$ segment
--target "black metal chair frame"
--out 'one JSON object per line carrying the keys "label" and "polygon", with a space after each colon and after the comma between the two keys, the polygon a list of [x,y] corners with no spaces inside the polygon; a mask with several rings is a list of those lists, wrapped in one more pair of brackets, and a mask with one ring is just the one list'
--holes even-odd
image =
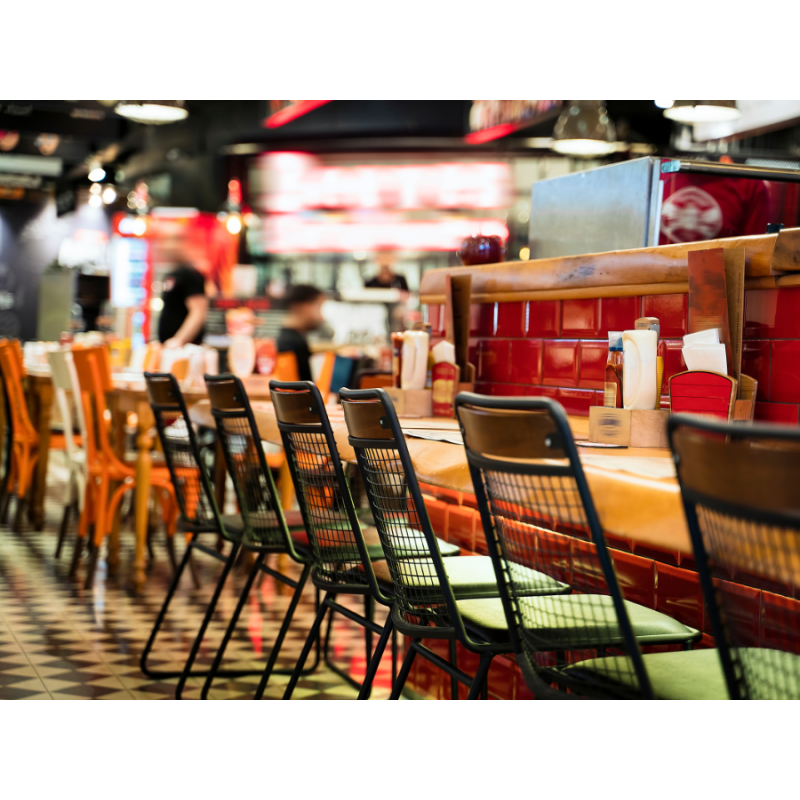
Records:
{"label": "black metal chair frame", "polygon": [[[683,503],[695,556],[695,561],[712,630],[731,699],[748,699],[748,689],[739,660],[727,632],[720,603],[713,582],[711,563],[698,517],[697,506],[700,505],[729,517],[767,526],[783,527],[788,525],[796,530],[800,527],[797,517],[791,518],[785,513],[758,510],[719,500],[691,489],[681,479],[680,458],[673,443],[676,430],[683,427],[723,438],[727,442],[738,439],[757,439],[784,442],[800,445],[800,429],[777,425],[729,423],[720,422],[694,415],[675,414],[670,416],[668,423],[668,435],[680,486]],[[797,495],[800,499],[800,486]]]}
{"label": "black metal chair frame", "polygon": [[[528,666],[519,629],[521,615],[514,600],[500,540],[496,530],[482,474],[483,469],[526,475],[570,478],[574,480],[580,496],[590,533],[617,616],[625,647],[631,661],[643,698],[652,698],[653,692],[642,657],[624,602],[594,504],[565,412],[561,405],[549,398],[529,398],[493,397],[464,392],[457,394],[455,405],[464,442],[470,472],[488,548],[495,570],[514,652],[529,685],[538,698],[571,698],[576,696],[552,688],[550,684]],[[518,463],[485,457],[469,449],[464,428],[458,410],[464,406],[474,406],[493,410],[514,411],[543,411],[548,413],[557,430],[545,444],[563,452],[569,460],[569,465],[542,465]],[[570,684],[569,679],[562,674],[554,674],[551,678],[567,688]],[[587,688],[581,681],[581,689]]]}
{"label": "black metal chair frame", "polygon": [[[396,452],[402,466],[407,489],[416,510],[420,527],[429,551],[424,555],[432,561],[450,623],[448,627],[433,627],[412,624],[403,618],[397,599],[392,607],[391,615],[395,629],[412,639],[392,689],[391,700],[399,699],[417,653],[451,676],[451,691],[454,699],[458,697],[456,681],[469,688],[468,699],[477,699],[479,694],[486,698],[487,689],[486,680],[491,662],[495,655],[510,652],[510,646],[479,640],[473,637],[477,632],[471,632],[461,615],[435,537],[393,402],[385,390],[379,388],[362,390],[341,389],[340,398],[344,403],[351,402],[378,401],[382,407],[381,427],[391,434],[391,438],[367,439],[349,436],[348,441],[355,451],[358,465],[364,475],[369,469],[365,450],[387,450]],[[455,642],[460,642],[466,649],[481,656],[475,676],[469,675],[455,665]],[[365,481],[370,506],[385,548],[390,543],[382,527],[382,511],[369,485]],[[423,644],[422,638],[450,640],[450,664]]]}
{"label": "black metal chair frame", "polygon": [[[234,456],[231,452],[225,431],[225,420],[245,420],[254,441],[260,444],[261,440],[246,390],[238,377],[230,375],[204,376],[212,400],[212,415],[215,420],[228,472],[231,476],[245,528],[241,549],[257,554],[255,559],[202,691],[201,696],[205,699],[236,625],[256,576],[265,573],[294,590],[293,595],[253,699],[261,699],[272,674],[294,674],[294,669],[276,669],[275,665],[313,564],[311,553],[296,550],[279,501],[275,503],[277,492],[262,446],[255,446],[259,468],[267,484],[267,491],[275,518],[276,527],[282,541],[280,545],[258,546],[252,534],[247,498],[236,473]],[[285,554],[302,566],[301,576],[295,580],[270,567],[265,560],[272,553]],[[319,664],[321,645],[319,636],[316,636],[317,651],[315,663],[300,674],[311,674]],[[221,398],[226,392],[228,396],[225,401],[237,406],[226,409],[216,407],[214,395]]]}
{"label": "black metal chair frame", "polygon": [[[393,638],[392,657],[392,676],[396,676],[396,635],[390,614],[384,626],[375,624],[373,617],[373,600],[390,608],[394,598],[383,593],[374,573],[348,483],[345,476],[328,415],[320,391],[313,382],[283,382],[272,380],[270,384],[277,420],[298,502],[312,546],[315,562],[311,575],[312,583],[325,594],[297,665],[284,694],[284,699],[290,699],[310,649],[311,643],[319,631],[327,611],[331,611],[324,649],[327,666],[349,684],[360,691],[357,699],[368,699],[371,693],[372,684],[390,634]],[[304,488],[304,481],[295,457],[295,445],[291,434],[315,434],[323,437],[330,465],[334,471],[336,487],[351,528],[360,559],[364,580],[347,582],[331,580],[320,574],[326,570],[315,528],[314,516],[310,511]],[[369,666],[364,681],[360,683],[327,659],[328,645],[334,611],[365,628],[366,657]],[[365,612],[362,617],[336,601],[339,594],[363,595],[365,599]],[[293,421],[281,420],[281,401],[292,403]],[[379,645],[373,654],[371,647],[372,632],[379,636]],[[285,395],[276,401],[275,394]]]}
{"label": "black metal chair frame", "polygon": [[[262,674],[262,670],[220,670],[222,652],[218,651],[213,668],[206,670],[191,670],[229,574],[241,550],[241,544],[227,534],[216,501],[214,492],[198,447],[194,431],[182,393],[175,377],[167,373],[145,373],[152,409],[165,458],[175,489],[180,511],[178,529],[191,535],[182,558],[174,574],[165,599],[140,657],[140,668],[147,677],[154,679],[179,678],[175,698],[180,699],[188,677],[205,677],[204,700],[213,677],[236,678]],[[147,661],[185,568],[190,565],[193,551],[199,551],[224,564],[182,672],[150,669]],[[213,514],[207,525],[195,524],[188,518],[178,476],[164,429],[162,414],[180,412],[186,428],[190,450],[198,468],[201,489]],[[228,555],[198,540],[202,534],[215,534],[231,543]],[[166,384],[167,397],[154,397],[156,381]]]}

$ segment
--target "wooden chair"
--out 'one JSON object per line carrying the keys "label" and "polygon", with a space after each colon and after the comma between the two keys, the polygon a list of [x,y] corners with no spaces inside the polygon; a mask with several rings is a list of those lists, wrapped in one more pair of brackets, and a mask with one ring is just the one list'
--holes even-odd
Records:
{"label": "wooden chair", "polygon": [[330,394],[331,384],[336,356],[334,351],[325,353],[322,368],[315,383],[322,397],[323,404],[327,403],[328,398]]}
{"label": "wooden chair", "polygon": [[[7,394],[12,424],[12,460],[7,487],[6,505],[16,489],[17,506],[13,526],[14,531],[20,530],[24,511],[38,458],[39,435],[30,419],[22,382],[24,374],[21,348],[18,340],[0,342],[0,363],[4,384],[4,390]],[[3,508],[3,518],[7,512],[7,508]]]}
{"label": "wooden chair", "polygon": [[[90,542],[90,558],[85,587],[91,589],[100,546],[111,529],[118,505],[126,492],[135,488],[135,469],[119,459],[111,445],[107,415],[106,392],[113,388],[109,366],[108,350],[104,347],[73,350],[73,358],[82,394],[89,432],[89,440],[86,448],[90,491],[94,513],[94,534]],[[166,527],[168,550],[173,569],[178,570],[174,547],[174,537],[177,515],[177,506],[169,473],[165,467],[153,467],[151,474],[151,486],[164,492],[165,498],[162,502],[162,513]],[[85,524],[79,527],[79,543],[86,534]],[[118,483],[117,488],[112,491],[112,483]],[[80,554],[80,543],[75,550]]]}

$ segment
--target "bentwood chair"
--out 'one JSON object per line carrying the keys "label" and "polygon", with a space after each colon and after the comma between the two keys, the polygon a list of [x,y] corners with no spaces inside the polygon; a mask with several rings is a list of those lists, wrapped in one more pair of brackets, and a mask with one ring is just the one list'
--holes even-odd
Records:
{"label": "bentwood chair", "polygon": [[[84,514],[86,505],[85,501],[89,479],[86,448],[88,436],[83,404],[80,400],[80,393],[75,394],[75,387],[79,385],[71,351],[60,350],[48,353],[48,360],[55,397],[64,428],[65,453],[67,460],[68,477],[64,500],[64,508],[55,557],[59,559],[68,528],[70,515],[77,512],[79,517]],[[73,434],[73,421],[77,417],[82,445],[79,449],[76,445]],[[74,407],[70,399],[71,395],[74,399]]]}
{"label": "bentwood chair", "polygon": [[[314,558],[311,580],[325,595],[283,698],[290,699],[314,641],[318,636],[327,612],[337,612],[365,628],[366,662],[371,663],[371,633],[380,636],[373,668],[361,684],[326,659],[327,665],[348,683],[360,690],[359,699],[366,699],[370,696],[372,682],[392,628],[391,618],[382,627],[373,620],[373,600],[389,608],[394,599],[376,579],[373,562],[384,557],[377,530],[355,508],[344,473],[322,395],[318,387],[309,382],[282,382],[272,380],[270,384],[272,399],[299,507],[302,514]],[[365,614],[360,615],[336,601],[339,595],[364,596]],[[329,625],[325,643],[326,657],[331,629]]]}
{"label": "bentwood chair", "polygon": [[[386,559],[386,573],[393,586],[395,601],[391,610],[392,621],[397,630],[413,639],[392,690],[391,699],[397,699],[401,693],[416,655],[420,655],[451,676],[452,698],[458,697],[457,681],[469,688],[468,699],[475,699],[485,688],[485,679],[494,654],[510,652],[510,640],[490,559],[480,556],[444,560],[429,519],[407,447],[392,401],[383,388],[365,390],[341,390],[340,394],[349,433],[348,441],[354,450]],[[536,593],[558,593],[570,590],[567,584],[531,570],[530,583]],[[455,642],[460,642],[467,650],[481,657],[474,677],[460,670],[455,662]],[[450,644],[450,663],[421,643],[423,639],[444,639]]]}
{"label": "bentwood chair", "polygon": [[[13,453],[14,447],[14,418],[12,414],[9,391],[6,386],[5,374],[0,363],[0,386],[3,396],[4,428],[3,452],[2,456],[3,462],[2,476],[0,476],[0,523],[6,524],[8,507],[11,493],[10,480],[12,476]],[[0,340],[0,347],[7,345],[7,340]]]}
{"label": "bentwood chair", "polygon": [[[727,698],[716,650],[682,651],[642,655],[642,646],[673,645],[689,648],[702,634],[663,614],[624,599],[563,407],[548,398],[499,398],[461,392],[456,399],[456,408],[490,556],[493,560],[513,650],[529,687],[537,698]],[[526,597],[530,567],[572,584],[573,594],[547,597]]]}
{"label": "bentwood chair", "polygon": [[[800,587],[800,430],[793,426],[724,424],[693,416],[676,414],[670,417],[668,431],[707,609],[731,697],[735,699],[800,699],[800,618],[794,608]],[[775,595],[769,607],[769,617],[760,623],[742,610],[741,594],[733,581],[742,573],[748,582],[757,581]]]}
{"label": "bentwood chair", "polygon": [[16,493],[17,504],[13,526],[14,531],[19,531],[22,525],[23,513],[33,481],[34,472],[38,458],[39,435],[30,419],[22,382],[24,374],[21,349],[18,340],[7,340],[0,343],[0,363],[4,384],[4,391],[7,395],[11,423],[11,464],[6,489],[7,493],[2,514],[4,520],[7,514],[7,505],[12,494]]}
{"label": "bentwood chair", "polygon": [[[85,446],[89,480],[89,501],[91,505],[94,531],[89,540],[90,559],[87,570],[85,589],[92,588],[100,548],[105,538],[111,531],[117,509],[125,493],[135,488],[135,469],[121,460],[112,447],[109,431],[106,392],[113,388],[108,351],[105,347],[91,348],[73,348],[72,354],[86,418],[87,439]],[[151,472],[151,487],[161,492],[162,514],[166,528],[168,550],[173,568],[177,569],[173,540],[177,518],[174,491],[168,470],[163,467],[154,467]],[[73,567],[79,557],[87,530],[86,520],[81,522]]]}
{"label": "bentwood chair", "polygon": [[[301,514],[285,512],[281,507],[247,394],[240,379],[232,375],[209,376],[205,378],[216,428],[228,473],[232,481],[242,519],[241,548],[256,556],[202,691],[202,698],[206,697],[256,576],[263,572],[294,590],[292,597],[255,694],[255,699],[260,699],[273,672],[286,675],[286,670],[275,668],[281,649],[312,567],[313,558]],[[301,567],[300,578],[294,579],[269,566],[266,560],[270,554],[284,554]],[[315,669],[319,661],[319,642],[316,662],[311,669]]]}
{"label": "bentwood chair", "polygon": [[[165,460],[172,481],[179,510],[178,529],[186,534],[187,546],[140,658],[141,671],[151,679],[180,678],[175,695],[179,700],[188,677],[210,677],[212,670],[191,670],[226,581],[241,550],[241,539],[244,527],[241,515],[224,516],[220,513],[205,463],[202,458],[194,430],[176,377],[169,373],[145,373],[148,394]],[[222,563],[223,567],[219,576],[183,669],[179,671],[159,671],[148,666],[149,657],[186,567],[192,568],[194,551],[202,553]],[[261,674],[261,670],[221,670],[218,661],[212,675],[217,677],[234,678]],[[211,535],[219,536],[231,545],[226,555],[207,542]]]}

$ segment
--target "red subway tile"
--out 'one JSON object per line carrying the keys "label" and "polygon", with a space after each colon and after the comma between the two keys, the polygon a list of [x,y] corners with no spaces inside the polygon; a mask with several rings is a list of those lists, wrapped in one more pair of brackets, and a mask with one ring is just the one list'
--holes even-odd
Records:
{"label": "red subway tile", "polygon": [[470,340],[469,344],[468,355],[468,362],[472,364],[475,368],[477,370],[479,363],[479,340]]}
{"label": "red subway tile", "polygon": [[524,395],[525,387],[521,385],[506,384],[500,383],[492,384],[490,393],[492,396],[505,397],[516,397]]}
{"label": "red subway tile", "polygon": [[425,499],[425,505],[434,533],[447,540],[447,522],[448,504],[442,501],[433,499]]}
{"label": "red subway tile", "polygon": [[[470,334],[474,333],[482,337],[487,337],[494,336],[495,332],[495,313],[496,303],[483,303],[485,304],[473,305],[471,308],[470,325]],[[473,330],[473,323],[476,325]],[[477,308],[477,313],[473,310]]]}
{"label": "red subway tile", "polygon": [[508,341],[488,340],[481,340],[479,344],[479,352],[478,379],[482,381],[499,382],[508,380],[510,344]]}
{"label": "red subway tile", "polygon": [[530,301],[527,305],[526,324],[526,335],[530,337],[557,338],[560,334],[561,301],[556,300],[548,301]]}
{"label": "red subway tile", "polygon": [[495,332],[495,336],[503,338],[517,338],[525,336],[525,330],[526,302],[507,302],[497,304],[497,312]]}
{"label": "red subway tile", "polygon": [[691,627],[702,629],[704,612],[702,594],[698,575],[690,571],[660,563],[656,563],[656,609]]}
{"label": "red subway tile", "polygon": [[664,367],[662,383],[662,394],[669,395],[669,379],[674,375],[686,370],[682,357],[683,342],[680,340],[663,340],[659,345],[658,353],[664,358]]}
{"label": "red subway tile", "polygon": [[431,324],[432,329],[432,333],[434,336],[442,332],[443,320],[443,306],[437,304],[426,306],[427,312],[426,321]]}
{"label": "red subway tile", "polygon": [[[722,596],[723,614],[727,621],[734,639],[737,643],[746,646],[758,647],[760,638],[761,591],[757,589],[731,582],[714,579],[714,583],[717,590],[717,594]],[[712,627],[708,609],[705,609],[703,632],[713,636]]]}
{"label": "red subway tile", "polygon": [[575,540],[570,537],[554,532],[541,529],[537,531],[537,543],[535,568],[540,571],[560,581],[571,584],[573,580],[572,555],[572,546]]}
{"label": "red subway tile", "polygon": [[461,503],[462,505],[470,508],[477,509],[478,507],[476,498],[474,494],[463,493]]}
{"label": "red subway tile", "polygon": [[553,387],[535,386],[524,387],[523,396],[538,396],[549,397],[556,400],[559,390]]}
{"label": "red subway tile", "polygon": [[541,383],[542,373],[542,356],[543,344],[541,338],[532,340],[521,340],[511,342],[510,361],[510,367],[508,379],[511,383],[524,384],[528,385]]}
{"label": "red subway tile", "polygon": [[744,324],[744,338],[771,339],[785,339],[800,338],[800,291],[796,287],[764,290],[746,290],[745,295]]}
{"label": "red subway tile", "polygon": [[763,400],[769,400],[770,382],[770,361],[771,345],[770,341],[758,340],[745,340],[743,343],[741,368],[743,373],[758,380],[757,397]]}
{"label": "red subway tile", "polygon": [[582,388],[604,389],[605,368],[608,358],[608,344],[603,341],[580,341],[579,346],[580,360],[578,385]]}
{"label": "red subway tile", "polygon": [[588,416],[590,407],[594,404],[595,392],[591,390],[575,389],[558,389],[557,399],[564,407],[568,414],[583,416]]}
{"label": "red subway tile", "polygon": [[778,424],[797,425],[800,418],[798,413],[800,405],[775,403],[771,402],[756,402],[756,406],[754,420],[762,422],[769,422]]}
{"label": "red subway tile", "polygon": [[501,699],[506,700],[513,699],[514,691],[514,670],[515,664],[508,658],[501,656],[495,656],[491,663],[488,674],[488,692],[494,694]]}
{"label": "red subway tile", "polygon": [[600,338],[600,326],[599,299],[593,298],[591,299],[570,299],[562,300],[561,321],[561,337],[577,337]]}
{"label": "red subway tile", "polygon": [[[493,304],[479,304],[473,303],[470,307],[470,329],[469,331],[471,336],[486,335],[492,335],[493,331],[489,330],[481,331],[482,314],[485,308],[493,308]],[[442,331],[445,327],[444,318],[444,305],[442,308]]]}
{"label": "red subway tile", "polygon": [[641,296],[607,298],[600,298],[600,314],[599,335],[606,338],[609,331],[621,331],[633,329],[635,321],[640,316],[641,302]]}
{"label": "red subway tile", "polygon": [[[416,691],[425,696],[434,699],[438,699],[440,682],[442,675],[442,671],[427,660],[418,654],[415,660],[415,676],[414,687]],[[428,640],[424,640],[426,645],[429,644]]]}
{"label": "red subway tile", "polygon": [[578,347],[578,340],[544,340],[542,384],[553,386],[572,387],[577,387]]}
{"label": "red subway tile", "polygon": [[657,317],[660,322],[660,335],[665,338],[672,337],[682,337],[688,333],[688,294],[683,293],[679,294],[655,295],[644,295],[642,305],[642,316],[650,316]]}
{"label": "red subway tile", "polygon": [[475,550],[474,544],[475,536],[475,524],[477,515],[475,511],[468,507],[457,507],[453,506],[448,509],[448,541],[459,546],[471,551]]}
{"label": "red subway tile", "polygon": [[476,381],[475,386],[475,392],[478,394],[487,395],[487,396],[491,395],[491,385],[487,382],[480,382]]}
{"label": "red subway tile", "polygon": [[773,341],[771,356],[771,375],[768,399],[777,402],[800,403],[800,340],[793,341]]}
{"label": "red subway tile", "polygon": [[593,543],[577,540],[572,543],[572,580],[571,585],[578,591],[588,593],[608,593],[608,586]]}
{"label": "red subway tile", "polygon": [[645,558],[632,554],[613,550],[612,555],[618,581],[625,599],[650,608],[655,608],[655,562],[651,559]]}
{"label": "red subway tile", "polygon": [[659,548],[651,546],[649,547],[644,546],[635,541],[632,541],[631,551],[640,557],[652,559],[657,562],[677,566],[682,563],[682,555],[680,551],[673,549]]}
{"label": "red subway tile", "polygon": [[533,693],[528,686],[525,680],[521,670],[518,664],[515,664],[514,671],[514,700],[531,700],[535,699]]}
{"label": "red subway tile", "polygon": [[767,592],[762,592],[761,617],[761,647],[785,650],[800,655],[800,601]]}

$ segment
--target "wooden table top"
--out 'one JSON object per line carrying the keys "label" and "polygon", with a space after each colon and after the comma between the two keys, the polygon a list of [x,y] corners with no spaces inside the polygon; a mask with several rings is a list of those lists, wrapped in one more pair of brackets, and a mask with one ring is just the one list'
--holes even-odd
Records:
{"label": "wooden table top", "polygon": [[[580,456],[602,525],[607,532],[645,545],[691,553],[692,549],[672,460],[668,449],[654,448],[599,449],[579,447]],[[416,438],[406,434],[407,446],[419,480],[425,484],[470,494],[474,492],[463,446],[447,442]],[[253,412],[262,440],[282,444],[272,404],[264,401],[252,401]],[[355,453],[347,441],[348,433],[340,406],[329,406],[328,411],[341,459],[355,463]],[[404,430],[425,429],[429,432],[458,433],[456,421],[439,418],[400,418]],[[214,427],[209,401],[201,400],[189,410],[194,423],[207,427]],[[577,441],[588,438],[588,417],[568,417]]]}

